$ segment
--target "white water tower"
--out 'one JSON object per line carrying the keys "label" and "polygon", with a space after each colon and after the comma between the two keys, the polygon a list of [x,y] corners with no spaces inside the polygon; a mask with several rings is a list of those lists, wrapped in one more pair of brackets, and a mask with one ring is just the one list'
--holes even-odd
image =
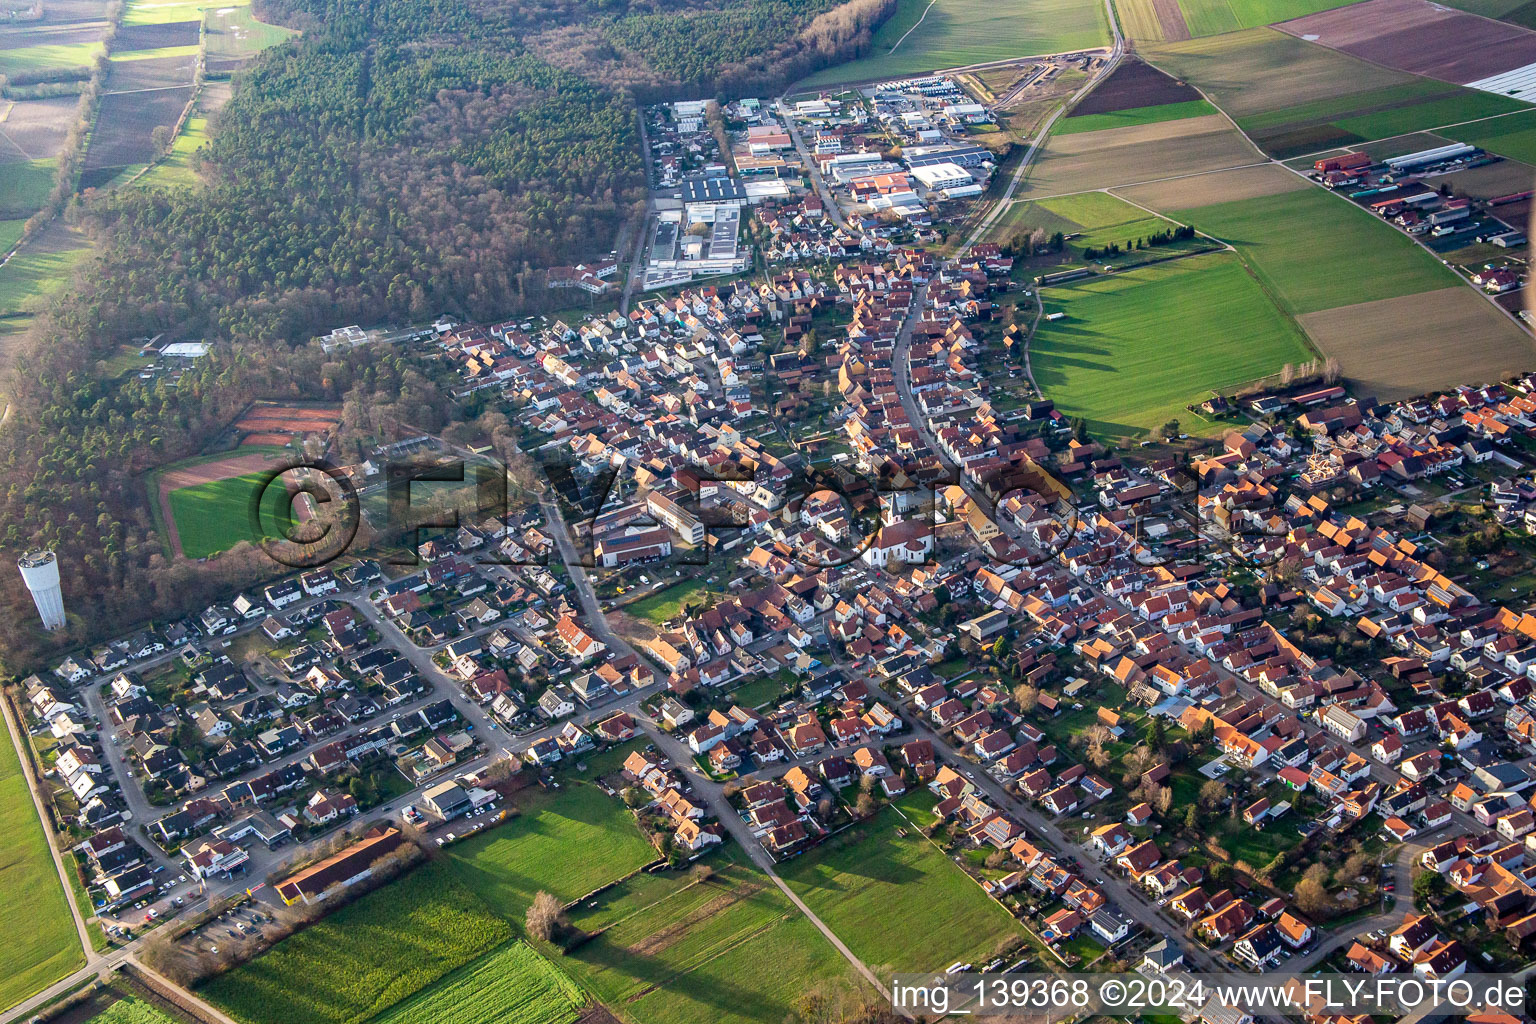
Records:
{"label": "white water tower", "polygon": [[32,596],[46,630],[55,630],[65,627],[64,607],[58,567],[55,554],[49,550],[40,550],[28,553],[21,558],[18,564],[25,583]]}

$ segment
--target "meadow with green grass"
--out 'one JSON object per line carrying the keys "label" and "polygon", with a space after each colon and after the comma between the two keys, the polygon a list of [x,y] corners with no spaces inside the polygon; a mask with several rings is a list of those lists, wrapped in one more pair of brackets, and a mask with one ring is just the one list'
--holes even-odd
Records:
{"label": "meadow with green grass", "polygon": [[573,900],[656,859],[656,854],[623,804],[592,785],[567,782],[560,791],[524,790],[517,796],[520,813],[509,822],[453,846],[446,861],[454,877],[519,926],[536,893],[547,890],[563,901]]}
{"label": "meadow with green grass", "polygon": [[799,995],[822,986],[856,986],[850,966],[768,878],[750,864],[728,864],[721,854],[708,862],[717,870],[703,881],[677,873],[639,874],[573,912],[572,924],[595,936],[573,949],[560,964],[607,1006],[623,1006],[638,1024],[737,1024],[786,1019]]}
{"label": "meadow with green grass", "polygon": [[66,897],[48,847],[48,839],[38,815],[14,745],[7,731],[0,739],[0,925],[11,938],[0,946],[0,1009],[6,1008],[64,977],[84,963],[84,956]]}
{"label": "meadow with green grass", "polygon": [[[872,819],[850,828],[810,852],[778,866],[780,875],[824,923],[879,976],[888,977],[894,972],[941,970],[953,961],[985,958],[1004,945],[1024,940],[1023,933],[1016,921],[938,848],[889,807]],[[899,917],[900,927],[892,927],[893,913]]]}
{"label": "meadow with green grass", "polygon": [[194,186],[199,182],[190,162],[192,155],[208,141],[207,128],[207,117],[193,117],[187,118],[175,139],[170,153],[136,180],[138,184],[149,186]]}
{"label": "meadow with green grass", "polygon": [[1442,134],[1456,141],[1478,146],[1504,157],[1528,163],[1536,163],[1536,109],[1528,112],[1446,130]]}
{"label": "meadow with green grass", "polygon": [[447,862],[432,862],[329,915],[260,956],[202,985],[200,994],[238,1020],[258,1024],[288,1024],[297,1020],[318,1024],[361,1024],[508,940],[513,930],[505,918],[459,881]]}
{"label": "meadow with green grass", "polygon": [[42,208],[53,188],[57,171],[57,159],[42,159],[0,164],[0,217],[14,217],[24,220]]}
{"label": "meadow with green grass", "polygon": [[50,44],[43,44],[0,50],[0,75],[10,76],[28,72],[39,72],[78,67],[89,67],[104,50],[103,44],[98,41]]}
{"label": "meadow with green grass", "polygon": [[1176,211],[1171,215],[1235,246],[1287,313],[1295,315],[1446,287],[1457,282],[1454,275],[1404,235],[1347,200],[1314,187],[1241,201]]}
{"label": "meadow with green grass", "polygon": [[587,1000],[581,989],[527,943],[514,940],[470,963],[375,1018],[376,1024],[569,1024],[576,1019]]}
{"label": "meadow with green grass", "polygon": [[0,220],[0,255],[8,252],[21,239],[26,221],[25,219],[15,219],[13,220]]}
{"label": "meadow with green grass", "polygon": [[[1161,232],[1171,232],[1178,226],[1175,222],[1134,205],[1106,192],[1085,192],[1079,194],[1036,200],[1014,202],[994,226],[989,236],[993,241],[1005,241],[1025,231],[1039,228],[1051,235],[1058,231],[1068,236],[1062,262],[1083,262],[1086,248],[1102,249],[1112,243],[1127,247],[1136,241]],[[1197,237],[1141,250],[1133,250],[1116,257],[1095,257],[1095,265],[1141,262],[1191,249],[1212,246],[1210,240]]]}
{"label": "meadow with green grass", "polygon": [[128,0],[123,14],[122,25],[148,25],[202,20],[205,11],[235,6],[249,6],[249,0]]}
{"label": "meadow with green grass", "polygon": [[1068,134],[1177,120],[1218,113],[1217,109],[1203,99],[1196,99],[1179,102],[1068,117],[1059,121],[1054,129],[1054,134]]}
{"label": "meadow with green grass", "polygon": [[876,32],[869,56],[821,71],[798,84],[805,89],[831,83],[864,81],[970,64],[1109,45],[1110,40],[1104,7],[1093,0],[1036,0],[1026,5],[999,4],[982,0],[944,0],[929,5],[904,2],[892,20]]}
{"label": "meadow with green grass", "polygon": [[248,5],[231,6],[221,5],[207,10],[204,21],[204,42],[210,58],[236,58],[250,56],[270,46],[276,45],[296,34],[293,30],[259,21]]}
{"label": "meadow with green grass", "polygon": [[169,494],[170,509],[183,552],[188,558],[202,558],[228,549],[242,541],[254,543],[263,537],[254,536],[250,516],[251,503],[259,492],[262,501],[260,523],[267,536],[280,536],[287,533],[291,511],[290,498],[284,486],[277,481],[268,486],[270,473],[254,472],[173,490]]}
{"label": "meadow with green grass", "polygon": [[76,267],[90,252],[88,247],[72,247],[69,233],[59,225],[33,237],[20,251],[0,268],[0,315],[36,311],[49,295],[65,285]]}
{"label": "meadow with green grass", "polygon": [[1313,356],[1296,324],[1278,310],[1236,254],[1214,253],[1073,282],[1041,291],[1047,313],[1064,312],[1064,319],[1041,322],[1031,343],[1032,369],[1043,393],[1067,416],[1086,418],[1095,434],[1112,437],[1134,436],[1177,418],[1188,425],[1194,418],[1185,407],[1205,400],[1213,389],[1228,388],[1277,372],[1284,364],[1304,362]]}

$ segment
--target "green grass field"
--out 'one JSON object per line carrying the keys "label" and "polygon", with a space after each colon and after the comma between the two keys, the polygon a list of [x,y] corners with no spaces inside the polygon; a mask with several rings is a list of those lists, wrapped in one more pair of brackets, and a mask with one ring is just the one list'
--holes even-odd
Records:
{"label": "green grass field", "polygon": [[256,18],[248,5],[232,6],[218,6],[207,10],[204,21],[204,39],[208,56],[228,58],[248,56],[284,41],[296,33],[291,29],[262,22]]}
{"label": "green grass field", "polygon": [[99,41],[36,45],[18,48],[0,50],[0,75],[12,75],[22,72],[30,72],[90,66],[103,50],[103,44]]}
{"label": "green grass field", "polygon": [[1526,105],[1512,99],[1423,79],[1410,83],[1362,92],[1350,92],[1241,118],[1238,123],[1262,145],[1278,155],[1288,155],[1293,150],[1308,149],[1316,151],[1326,144],[1355,144],[1528,109]]}
{"label": "green grass field", "polygon": [[0,254],[7,252],[20,240],[26,222],[25,219],[15,219],[13,220],[0,220]]}
{"label": "green grass field", "polygon": [[1528,28],[1536,29],[1536,4],[1529,0],[1448,0],[1449,6],[1487,17],[1502,20]]}
{"label": "green grass field", "polygon": [[0,218],[26,218],[41,209],[53,188],[57,166],[57,159],[45,159],[13,163],[0,164]]}
{"label": "green grass field", "polygon": [[1454,140],[1478,146],[1505,157],[1526,162],[1536,162],[1536,110],[1531,112],[1448,130],[1443,133]]}
{"label": "green grass field", "polygon": [[9,1007],[70,973],[85,962],[64,891],[48,849],[48,841],[31,798],[29,788],[9,733],[0,736],[0,925],[12,938],[0,946],[0,1008]]}
{"label": "green grass field", "polygon": [[1011,916],[929,841],[918,833],[889,807],[870,821],[856,826],[814,850],[779,866],[779,873],[822,921],[879,976],[888,977],[892,972],[941,970],[954,961],[986,957],[1008,940],[1023,938],[1023,933]]}
{"label": "green grass field", "polygon": [[375,1018],[376,1024],[568,1024],[576,1019],[587,1000],[584,993],[539,953],[524,942],[512,941],[472,962]]}
{"label": "green grass field", "polygon": [[1065,312],[1065,319],[1041,322],[1031,346],[1032,366],[1041,389],[1065,415],[1086,417],[1096,434],[1119,437],[1137,434],[1176,418],[1191,422],[1186,406],[1208,397],[1211,389],[1234,386],[1278,371],[1284,364],[1304,361],[1312,355],[1296,325],[1277,310],[1237,256],[1220,252],[1045,289],[1043,299],[1047,312]]}
{"label": "green grass field", "polygon": [[665,622],[679,614],[685,604],[699,602],[706,593],[705,585],[701,581],[686,579],[647,595],[625,606],[625,610],[632,614],[658,624]]}
{"label": "green grass field", "polygon": [[36,311],[46,297],[67,283],[76,265],[90,253],[88,248],[52,250],[40,245],[35,237],[17,255],[0,267],[0,315],[25,311]]}
{"label": "green grass field", "polygon": [[191,155],[207,141],[207,119],[203,117],[188,117],[173,143],[171,153],[137,180],[139,184],[149,186],[194,186],[199,182],[190,164]]}
{"label": "green grass field", "polygon": [[1345,199],[1311,188],[1258,198],[1175,212],[1171,215],[1237,247],[1288,313],[1299,314],[1445,287],[1455,283],[1456,277],[1402,234]]}
{"label": "green grass field", "polygon": [[927,9],[926,16],[897,46],[897,41],[916,23],[924,5],[903,3],[891,21],[876,31],[870,56],[824,70],[798,84],[806,89],[828,83],[863,81],[969,64],[1108,45],[1109,37],[1103,5],[1090,0],[1033,0],[1028,4],[1001,4],[978,0],[940,0]]}
{"label": "green grass field", "polygon": [[522,813],[507,823],[452,847],[448,861],[455,876],[501,913],[521,925],[527,908],[538,891],[546,890],[563,900],[573,900],[650,862],[657,855],[635,825],[626,807],[595,786],[569,783],[556,794],[526,789],[518,798]]}
{"label": "green grass field", "polygon": [[237,1019],[258,1024],[288,1024],[300,1020],[316,1024],[360,1024],[509,939],[512,929],[505,919],[456,879],[446,861],[424,866],[345,907],[281,943],[259,957],[209,981],[199,993]]}
{"label": "green grass field", "polygon": [[133,996],[127,996],[113,1003],[102,1012],[90,1018],[85,1024],[177,1024],[177,1020],[156,1007]]}
{"label": "green grass field", "polygon": [[642,874],[606,892],[572,915],[575,926],[599,935],[575,949],[560,963],[608,1006],[626,1006],[638,1024],[740,1024],[785,1020],[798,996],[820,985],[855,985],[849,965],[767,877],[750,865],[725,865],[718,856],[711,861],[718,870],[712,879],[695,885],[687,876]]}
{"label": "green grass field", "polygon": [[[242,541],[255,542],[263,538],[254,536],[250,519],[250,505],[253,498],[268,480],[268,473],[256,472],[173,490],[170,494],[170,507],[184,554],[190,558],[202,558],[230,548]],[[261,524],[271,537],[286,531],[290,513],[289,497],[281,483],[274,482],[260,491],[262,500]]]}
{"label": "green grass field", "polygon": [[[995,224],[990,234],[992,240],[1005,241],[1016,234],[1035,228],[1077,236],[1067,241],[1063,262],[1082,262],[1086,248],[1100,249],[1114,242],[1123,246],[1158,232],[1173,230],[1175,223],[1104,192],[1086,192],[1080,194],[1030,201],[1016,201]],[[1124,254],[1119,257],[1094,259],[1095,265],[1143,262],[1150,258],[1213,244],[1197,238]]]}
{"label": "green grass field", "polygon": [[1054,128],[1055,134],[1067,134],[1176,120],[1217,113],[1217,109],[1202,98],[1188,101],[1125,109],[1106,113],[1089,114],[1064,118]]}
{"label": "green grass field", "polygon": [[235,6],[248,6],[250,0],[128,0],[122,21],[124,25],[158,24],[202,20],[205,11]]}
{"label": "green grass field", "polygon": [[127,51],[113,54],[111,59],[114,63],[135,61],[140,60],[195,56],[200,52],[200,47],[196,45],[186,45]]}
{"label": "green grass field", "polygon": [[1179,0],[1188,27],[1192,36],[1206,36],[1262,26],[1348,5],[1359,0]]}

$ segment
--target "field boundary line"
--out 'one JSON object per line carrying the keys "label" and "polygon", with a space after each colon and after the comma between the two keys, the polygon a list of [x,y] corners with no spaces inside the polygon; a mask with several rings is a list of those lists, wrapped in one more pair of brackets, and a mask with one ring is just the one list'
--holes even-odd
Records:
{"label": "field boundary line", "polygon": [[[1507,111],[1503,113],[1430,127],[1369,140],[1346,146],[1338,146],[1310,152],[1287,158],[1289,160],[1301,160],[1327,153],[1341,148],[1358,150],[1363,147],[1419,134],[1436,134],[1446,130],[1515,116],[1536,114],[1536,105],[1519,110]],[[1517,163],[1524,162],[1501,156],[1502,159]]]}
{"label": "field boundary line", "polygon": [[937,2],[937,0],[930,0],[917,22],[904,33],[890,48],[887,52],[887,55],[894,53],[911,33],[917,29],[923,22],[930,11]]}

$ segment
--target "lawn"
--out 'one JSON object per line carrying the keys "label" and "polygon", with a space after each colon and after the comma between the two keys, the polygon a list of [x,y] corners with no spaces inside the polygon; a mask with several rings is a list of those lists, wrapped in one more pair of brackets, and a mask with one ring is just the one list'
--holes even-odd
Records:
{"label": "lawn", "polygon": [[200,993],[238,1020],[267,1024],[307,1021],[311,1024],[360,1024],[509,939],[512,927],[472,891],[458,882],[446,861],[425,866],[343,908],[249,962],[206,983]]}
{"label": "lawn", "polygon": [[587,1000],[583,991],[526,942],[512,941],[472,962],[375,1018],[377,1024],[568,1024],[576,1019]]}
{"label": "lawn", "polygon": [[1054,130],[1059,135],[1175,120],[1217,113],[1216,108],[1202,98],[1178,102],[1068,117],[1059,122]]}
{"label": "lawn", "polygon": [[256,472],[176,489],[169,493],[170,507],[184,554],[190,558],[202,558],[230,548],[241,541],[254,542],[262,538],[254,536],[250,519],[251,502],[259,492],[262,503],[260,525],[268,536],[278,536],[285,532],[290,521],[290,500],[285,487],[278,480],[263,488],[271,476],[266,472]]}
{"label": "lawn", "polygon": [[810,852],[780,866],[780,874],[823,922],[878,974],[887,977],[893,972],[941,970],[953,961],[984,958],[1009,940],[1023,940],[1023,933],[1012,917],[936,847],[889,807],[873,819],[852,828]]}
{"label": "lawn", "polygon": [[732,701],[747,708],[754,708],[775,700],[786,692],[786,682],[775,675],[764,675],[746,682],[728,693]]}
{"label": "lawn", "polygon": [[138,179],[139,184],[163,186],[194,186],[199,182],[190,164],[191,155],[207,141],[207,119],[203,117],[188,117],[173,143],[171,152],[159,163]]}
{"label": "lawn", "polygon": [[991,3],[986,0],[943,0],[930,6],[915,29],[922,5],[903,3],[894,19],[875,33],[869,56],[819,72],[798,84],[807,88],[828,83],[864,81],[977,63],[1107,45],[1109,41],[1104,5],[1093,0],[1036,0],[1028,5]]}
{"label": "lawn", "polygon": [[568,782],[557,794],[529,788],[517,796],[521,813],[508,822],[451,848],[449,862],[455,876],[509,919],[521,924],[528,906],[538,891],[547,890],[563,901],[573,900],[656,859],[654,850],[638,830],[627,808],[595,786]]}
{"label": "lawn", "polygon": [[1452,129],[1444,133],[1454,140],[1478,146],[1505,157],[1526,162],[1536,162],[1536,110],[1531,112]]}
{"label": "lawn", "polygon": [[[0,164],[0,217],[18,217],[23,220],[39,210],[47,199],[53,188],[57,165],[57,159],[43,159]],[[10,247],[7,243],[0,252]]]}
{"label": "lawn", "polygon": [[113,1003],[102,1012],[90,1018],[85,1024],[178,1024],[177,1020],[156,1007],[133,996],[127,996]]}
{"label": "lawn", "polygon": [[1043,392],[1065,415],[1086,417],[1096,432],[1119,437],[1136,434],[1177,418],[1189,422],[1186,405],[1203,400],[1214,389],[1231,387],[1278,371],[1286,363],[1303,362],[1312,355],[1297,327],[1278,310],[1236,256],[1220,252],[1072,283],[1043,292],[1046,311],[1066,313],[1064,320],[1042,321],[1032,345],[1032,365]]}
{"label": "lawn", "polygon": [[707,592],[704,582],[692,579],[685,579],[645,596],[625,606],[625,610],[629,613],[657,624],[665,622],[680,614],[685,604],[696,603]]}
{"label": "lawn", "polygon": [[849,965],[767,877],[749,864],[733,865],[716,856],[710,861],[718,870],[711,879],[697,883],[680,874],[641,874],[601,895],[573,915],[573,924],[597,936],[572,951],[561,964],[605,1004],[630,1007],[630,1015],[641,1024],[732,1024],[786,1019],[797,997],[819,984],[853,985]]}
{"label": "lawn", "polygon": [[1299,314],[1441,288],[1455,283],[1455,276],[1400,232],[1346,200],[1315,187],[1263,197],[1173,212],[1173,216],[1235,246],[1288,313]]}
{"label": "lawn", "polygon": [[0,925],[13,937],[0,947],[0,1006],[7,1008],[70,973],[85,961],[66,898],[48,849],[48,840],[38,816],[14,746],[8,733],[0,737],[0,850]]}

